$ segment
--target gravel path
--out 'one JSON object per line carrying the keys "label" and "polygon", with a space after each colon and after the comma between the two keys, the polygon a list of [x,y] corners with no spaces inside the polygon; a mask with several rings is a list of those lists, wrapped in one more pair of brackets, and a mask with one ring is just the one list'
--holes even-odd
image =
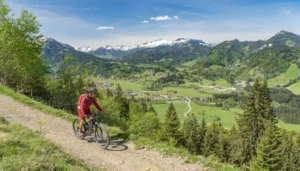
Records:
{"label": "gravel path", "polygon": [[103,167],[110,171],[112,170],[129,171],[140,171],[153,170],[158,171],[162,170],[167,171],[180,171],[184,170],[195,171],[202,171],[204,167],[200,164],[185,164],[183,158],[171,156],[165,156],[154,150],[145,150],[147,149],[137,150],[134,149],[134,144],[130,143],[124,143],[112,142],[108,149],[104,150],[98,147],[91,137],[87,137],[86,140],[78,140],[73,133],[71,123],[60,118],[45,114],[33,108],[20,103],[7,96],[0,94],[0,115],[4,117],[12,123],[24,125],[35,131],[40,129],[38,122],[42,122],[41,128],[45,138],[60,146],[68,153],[83,160],[87,163],[96,166]]}

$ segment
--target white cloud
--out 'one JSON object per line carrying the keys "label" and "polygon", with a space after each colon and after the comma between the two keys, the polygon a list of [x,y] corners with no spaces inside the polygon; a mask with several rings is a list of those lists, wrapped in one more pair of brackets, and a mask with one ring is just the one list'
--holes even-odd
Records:
{"label": "white cloud", "polygon": [[105,30],[114,29],[114,27],[110,26],[101,26],[96,29],[98,30]]}
{"label": "white cloud", "polygon": [[140,22],[144,24],[150,23],[148,22],[150,21],[145,20]]}
{"label": "white cloud", "polygon": [[179,20],[179,17],[178,16],[174,16],[174,19]]}
{"label": "white cloud", "polygon": [[167,20],[171,20],[171,19],[167,14],[166,16],[162,16],[152,17],[149,19],[158,21]]}

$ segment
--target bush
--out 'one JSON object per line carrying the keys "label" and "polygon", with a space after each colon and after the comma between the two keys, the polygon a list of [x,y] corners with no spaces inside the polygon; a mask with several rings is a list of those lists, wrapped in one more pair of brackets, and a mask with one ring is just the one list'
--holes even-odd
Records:
{"label": "bush", "polygon": [[129,131],[130,133],[135,135],[135,137],[151,137],[160,127],[159,120],[157,116],[155,114],[151,113],[145,113],[147,114],[133,116],[131,122],[129,129]]}
{"label": "bush", "polygon": [[[108,98],[106,97],[102,100],[98,102],[100,102],[100,106],[103,108],[104,112],[104,113],[101,118],[102,121],[110,126],[117,126],[124,130],[127,130],[128,128],[128,126],[126,120],[120,117],[120,111],[118,107],[118,104],[112,99],[114,98]],[[95,107],[92,107],[93,111],[95,111]],[[96,111],[95,113],[97,113]]]}

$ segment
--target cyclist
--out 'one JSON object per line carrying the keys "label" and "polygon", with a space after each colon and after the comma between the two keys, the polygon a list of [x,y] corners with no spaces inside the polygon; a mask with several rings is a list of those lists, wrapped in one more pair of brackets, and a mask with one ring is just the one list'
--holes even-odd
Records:
{"label": "cyclist", "polygon": [[97,104],[96,100],[93,96],[94,92],[94,89],[90,88],[91,89],[87,89],[85,94],[81,94],[78,100],[78,110],[77,108],[78,115],[80,119],[80,131],[81,135],[83,133],[82,128],[84,121],[85,117],[88,116],[92,117],[92,113],[90,109],[90,107],[93,103],[95,105],[98,110],[102,113],[104,112],[102,108]]}

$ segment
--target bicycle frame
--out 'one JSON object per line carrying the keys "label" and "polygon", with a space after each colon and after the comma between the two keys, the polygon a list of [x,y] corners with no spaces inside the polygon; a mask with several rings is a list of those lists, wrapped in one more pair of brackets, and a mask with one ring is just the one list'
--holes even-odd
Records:
{"label": "bicycle frame", "polygon": [[[100,124],[101,123],[98,118],[99,116],[92,115],[92,117],[92,119],[89,119],[90,117],[88,116],[84,118],[84,122],[83,125],[87,124],[89,125],[88,130],[87,129],[85,134],[87,135],[91,135],[93,133],[93,129],[94,129],[96,124]],[[90,123],[91,121],[92,123],[92,127],[89,126],[91,126]],[[88,120],[87,122],[87,118]]]}

